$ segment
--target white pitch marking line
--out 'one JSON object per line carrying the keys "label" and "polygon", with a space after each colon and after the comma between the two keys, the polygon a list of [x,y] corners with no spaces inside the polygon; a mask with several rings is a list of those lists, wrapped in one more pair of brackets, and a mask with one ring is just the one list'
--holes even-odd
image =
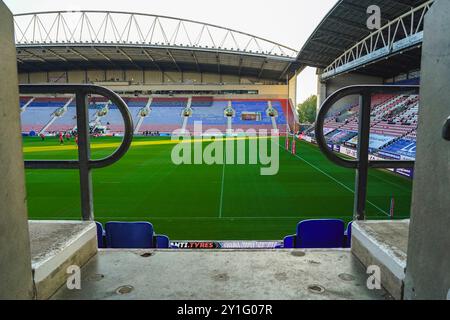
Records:
{"label": "white pitch marking line", "polygon": [[224,187],[225,169],[225,161],[224,159],[223,166],[222,175],[221,186],[220,203],[219,213],[219,217],[220,219],[223,218],[223,201]]}
{"label": "white pitch marking line", "polygon": [[[295,154],[294,156],[303,161],[312,167],[328,177],[343,187],[347,190],[354,194],[355,194],[355,191],[350,188],[330,175],[303,158]],[[382,209],[371,202],[372,201],[367,200],[367,202],[380,211],[384,214],[388,216],[390,216],[389,213],[388,213]],[[282,147],[279,144],[280,148]]]}

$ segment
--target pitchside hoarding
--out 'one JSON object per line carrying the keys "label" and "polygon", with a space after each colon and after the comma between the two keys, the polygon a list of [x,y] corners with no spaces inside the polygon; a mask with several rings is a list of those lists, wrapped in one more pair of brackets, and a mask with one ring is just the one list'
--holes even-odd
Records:
{"label": "pitchside hoarding", "polygon": [[[372,160],[415,160],[410,158],[409,158],[398,155],[387,155],[385,152],[382,156],[382,157],[375,155],[369,155],[369,159]],[[388,170],[396,173],[406,177],[413,178],[414,173],[414,169],[386,169]],[[344,154],[353,158],[357,158],[357,152],[356,150],[345,147],[341,147],[340,149],[340,153]],[[381,152],[379,152],[378,155],[381,155]]]}
{"label": "pitchside hoarding", "polygon": [[[371,160],[414,160],[416,159],[404,156],[382,151],[378,151],[376,155],[368,155]],[[343,146],[327,143],[328,147],[335,152],[343,154],[352,158],[357,158],[357,150]],[[412,179],[414,175],[414,169],[386,169],[392,172],[408,177]],[[305,141],[312,143],[316,143],[311,137],[305,135],[300,137]],[[357,143],[357,136],[356,139],[351,139]],[[385,139],[376,141],[380,142],[385,141]]]}
{"label": "pitchside hoarding", "polygon": [[175,241],[171,243],[171,248],[175,249],[188,250],[204,250],[227,249],[275,249],[283,244],[279,241]]}

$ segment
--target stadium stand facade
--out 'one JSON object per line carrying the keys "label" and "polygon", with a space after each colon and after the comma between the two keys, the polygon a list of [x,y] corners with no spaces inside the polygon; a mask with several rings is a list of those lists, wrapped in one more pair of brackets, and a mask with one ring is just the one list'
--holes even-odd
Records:
{"label": "stadium stand facade", "polygon": [[[101,85],[121,94],[128,106],[133,117],[136,135],[150,132],[170,133],[177,129],[193,131],[194,121],[202,121],[204,130],[215,128],[225,132],[230,124],[223,111],[230,101],[236,113],[232,118],[231,125],[234,129],[277,129],[284,132],[288,127],[295,132],[298,125],[295,111],[297,84],[295,75],[298,65],[296,58],[297,51],[272,41],[231,29],[189,20],[138,13],[81,11],[77,12],[49,12],[15,15],[19,80],[20,84],[55,83],[85,83]],[[22,114],[24,134],[73,130],[76,126],[75,112],[72,104],[67,107],[64,114],[45,127],[46,121],[50,121],[53,107],[58,108],[59,97],[49,99],[48,106],[32,103]],[[100,98],[90,97],[90,113],[91,128],[110,134],[122,133],[123,129],[120,114],[116,108]],[[123,24],[125,17],[139,26],[147,20],[149,26],[157,20],[162,30],[155,29],[152,39],[133,39],[139,35],[131,33],[129,38],[117,41],[112,25],[119,29],[127,30],[128,26]],[[195,33],[196,26],[213,36],[226,32],[226,36],[221,46],[209,43],[207,38]],[[59,26],[72,30],[81,41],[82,45],[72,37],[66,38],[61,34],[57,35],[49,31]],[[274,121],[266,113],[268,101],[272,101],[277,114]],[[182,42],[182,35],[172,28],[175,21],[189,36]],[[158,37],[173,33],[178,35],[172,37],[169,43],[158,41]],[[88,28],[96,28],[103,38],[93,38]],[[97,25],[99,14],[111,23]],[[183,112],[186,107],[190,107],[190,116],[184,120]],[[41,42],[45,49],[39,51],[34,45]],[[72,22],[83,16],[80,26]],[[42,21],[28,28],[29,21]],[[46,41],[35,34],[46,34]],[[55,52],[61,59],[53,59]],[[24,96],[21,107],[27,103]],[[186,39],[198,39],[192,43]],[[62,61],[70,61],[70,67]],[[233,37],[237,40],[228,42]]]}
{"label": "stadium stand facade", "polygon": [[[419,102],[419,97],[416,95],[407,96],[403,95],[377,95],[372,97],[371,116],[371,125],[369,146],[371,154],[382,158],[415,159],[416,135],[418,122]],[[324,131],[327,140],[330,144],[349,148],[356,150],[358,142],[358,121],[359,105],[342,106],[339,111],[331,112],[325,122]],[[314,132],[310,130],[303,133],[311,139],[314,139]]]}
{"label": "stadium stand facade", "polygon": [[[407,9],[403,3],[395,1],[389,7],[382,0],[378,5],[384,8],[383,14],[392,17],[377,30],[371,30],[364,28],[354,28],[358,24],[362,25],[366,23],[366,8],[371,5],[370,1],[359,1],[357,5],[352,0],[338,2],[335,6],[318,26],[299,53],[297,60],[301,65],[318,67],[318,107],[333,93],[345,87],[353,85],[419,85],[421,73],[421,45],[423,37],[424,22],[422,18],[429,10],[434,1],[424,0],[411,1]],[[406,160],[415,159],[415,152],[420,106],[418,95],[377,94],[373,96],[371,101],[370,156],[376,159],[401,159]],[[324,129],[329,146],[336,152],[344,153],[346,156],[355,157],[358,141],[359,101],[353,97],[346,97],[334,105],[325,122]],[[303,132],[302,136],[306,141],[316,142],[312,128]],[[413,175],[413,170],[402,170],[401,173],[409,176]],[[347,5],[353,7],[353,14],[343,8]],[[402,25],[407,32],[399,32]],[[329,30],[346,30],[336,33]]]}
{"label": "stadium stand facade", "polygon": [[[226,99],[210,97],[193,97],[191,105],[192,113],[189,117],[186,129],[193,133],[195,122],[201,122],[203,130],[217,129],[224,133],[227,128],[227,118],[224,112],[229,103],[237,111],[232,120],[232,128],[236,130],[246,130],[250,128],[257,130],[264,129],[269,131],[274,129],[271,117],[267,113],[269,100],[276,113],[275,120],[277,130],[284,132],[288,129],[288,118],[293,127],[295,120],[292,104],[288,108],[286,99],[267,100],[263,99]],[[150,97],[129,97],[125,99],[135,124],[143,118],[136,134],[142,134],[146,131],[151,131],[169,134],[178,129],[182,129],[183,117],[183,112],[189,101],[188,97],[169,98],[165,97]],[[63,131],[71,131],[76,129],[76,115],[75,106],[72,101],[67,105],[67,109],[47,127],[46,126],[52,119],[56,111],[68,102],[69,97],[36,97],[21,114],[22,120],[22,133],[26,135],[42,133],[47,134]],[[90,122],[93,128],[104,128],[104,134],[122,134],[124,129],[122,117],[116,106],[100,98],[91,98],[89,106],[90,110]],[[23,97],[20,103],[22,108],[33,97]],[[148,114],[142,114],[142,110],[146,107],[148,101],[151,101]]]}

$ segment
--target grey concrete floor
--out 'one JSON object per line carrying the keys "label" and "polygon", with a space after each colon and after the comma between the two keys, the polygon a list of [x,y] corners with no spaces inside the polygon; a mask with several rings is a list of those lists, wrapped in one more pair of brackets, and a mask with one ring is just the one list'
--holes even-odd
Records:
{"label": "grey concrete floor", "polygon": [[64,286],[54,295],[52,299],[202,299],[223,300],[227,299],[272,300],[278,299],[311,300],[337,299],[341,300],[354,299],[390,299],[384,290],[372,291],[366,288],[367,275],[365,269],[349,250],[225,250],[205,251],[151,250],[101,250],[81,270],[82,285],[80,290],[69,290]]}

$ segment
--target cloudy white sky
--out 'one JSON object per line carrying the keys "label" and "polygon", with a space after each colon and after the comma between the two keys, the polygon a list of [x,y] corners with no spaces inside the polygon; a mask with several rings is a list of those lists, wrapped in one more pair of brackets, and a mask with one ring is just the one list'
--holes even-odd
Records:
{"label": "cloudy white sky", "polygon": [[[55,10],[107,10],[140,12],[171,16],[201,21],[235,29],[275,41],[298,50],[299,51],[315,28],[337,0],[240,0],[130,0],[77,0],[76,3],[71,1],[53,0],[3,0],[13,13]],[[300,75],[298,91],[300,102],[316,92],[316,82],[315,69],[308,68]]]}

